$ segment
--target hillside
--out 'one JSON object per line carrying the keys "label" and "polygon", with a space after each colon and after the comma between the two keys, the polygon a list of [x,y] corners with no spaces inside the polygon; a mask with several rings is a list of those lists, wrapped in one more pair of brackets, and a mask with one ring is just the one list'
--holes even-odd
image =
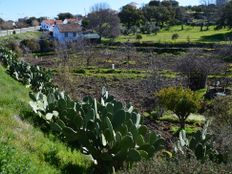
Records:
{"label": "hillside", "polygon": [[[210,26],[209,29],[210,30],[206,30],[200,31],[200,27],[196,26],[195,27],[191,26],[185,26],[183,31],[182,29],[181,31],[181,27],[180,25],[178,26],[174,26],[170,27],[167,29],[163,29],[155,35],[156,34],[142,34],[142,39],[139,41],[144,42],[167,43],[185,43],[189,42],[194,43],[210,43],[219,42],[224,44],[225,43],[229,43],[229,41],[231,37],[231,31],[228,29],[215,30],[215,26]],[[115,40],[121,42],[125,42],[129,40],[130,42],[134,42],[138,41],[135,35],[130,35],[126,36],[120,36]],[[177,39],[172,39],[173,34],[178,34],[178,35]]]}
{"label": "hillside", "polygon": [[17,173],[28,173],[32,174],[45,173],[85,173],[87,169],[91,164],[88,158],[76,151],[72,151],[59,141],[52,136],[44,133],[39,129],[33,126],[26,115],[31,115],[28,104],[29,98],[28,96],[29,90],[6,74],[4,68],[0,65],[0,137],[0,173],[8,173],[12,174]]}

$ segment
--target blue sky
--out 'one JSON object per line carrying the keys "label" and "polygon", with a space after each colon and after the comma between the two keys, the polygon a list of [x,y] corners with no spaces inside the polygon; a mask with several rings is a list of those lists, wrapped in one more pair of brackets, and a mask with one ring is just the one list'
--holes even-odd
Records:
{"label": "blue sky", "polygon": [[[90,7],[97,3],[104,2],[109,3],[110,7],[118,11],[120,7],[133,1],[141,5],[149,2],[151,0],[81,0],[27,0],[0,0],[0,17],[6,20],[9,19],[14,20],[23,17],[30,16],[34,16],[38,17],[42,16],[55,17],[58,13],[63,12],[70,12],[74,14],[84,14],[89,12]],[[194,5],[199,4],[200,0],[179,0],[180,5]]]}

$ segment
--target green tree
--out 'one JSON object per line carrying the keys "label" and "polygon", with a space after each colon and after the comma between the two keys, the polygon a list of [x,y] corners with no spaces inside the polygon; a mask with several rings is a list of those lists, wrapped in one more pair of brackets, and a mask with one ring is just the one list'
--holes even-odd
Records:
{"label": "green tree", "polygon": [[172,111],[176,114],[179,119],[180,125],[180,129],[184,129],[186,120],[190,114],[195,112],[199,109],[200,105],[199,97],[193,92],[189,89],[186,89],[182,87],[170,87],[162,89],[155,95],[158,97],[158,98],[161,105],[167,109]]}
{"label": "green tree", "polygon": [[86,18],[85,17],[82,21],[82,26],[83,28],[87,28],[89,24],[89,20]]}
{"label": "green tree", "polygon": [[232,1],[228,2],[221,10],[221,15],[219,20],[218,21],[218,26],[223,27],[227,26],[231,28],[232,28]]}
{"label": "green tree", "polygon": [[148,5],[151,6],[160,6],[161,3],[160,0],[151,0]]}
{"label": "green tree", "polygon": [[71,13],[67,12],[65,13],[60,13],[57,15],[59,20],[63,20],[62,21],[67,18],[73,18],[74,17]]}
{"label": "green tree", "polygon": [[119,16],[121,23],[125,25],[128,28],[126,29],[130,29],[133,26],[138,26],[138,27],[144,22],[144,18],[143,14],[141,10],[129,5],[125,5],[127,6],[123,6],[121,12],[120,10]]}
{"label": "green tree", "polygon": [[145,6],[143,9],[143,13],[145,17],[146,21],[153,22],[155,22],[157,26],[160,26],[162,28],[166,22],[167,23],[171,21],[171,19],[176,15],[172,14],[175,12],[174,11],[164,6],[158,6],[160,7],[154,6]]}

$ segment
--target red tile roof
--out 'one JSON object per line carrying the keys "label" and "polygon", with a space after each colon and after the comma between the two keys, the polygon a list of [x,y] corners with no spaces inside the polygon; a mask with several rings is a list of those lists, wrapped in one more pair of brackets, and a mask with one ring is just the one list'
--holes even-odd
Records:
{"label": "red tile roof", "polygon": [[64,20],[67,20],[67,22],[79,22],[79,19],[75,18],[69,18]]}
{"label": "red tile roof", "polygon": [[57,25],[58,28],[61,33],[68,32],[80,32],[82,29],[80,25],[75,23],[71,24],[61,24]]}
{"label": "red tile roof", "polygon": [[48,19],[49,20],[44,20],[43,22],[50,25],[58,24],[62,24],[62,20],[58,20]]}

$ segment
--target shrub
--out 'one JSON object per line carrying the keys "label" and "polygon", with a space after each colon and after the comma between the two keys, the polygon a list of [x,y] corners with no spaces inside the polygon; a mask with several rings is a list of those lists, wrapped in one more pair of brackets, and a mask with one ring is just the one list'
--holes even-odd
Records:
{"label": "shrub", "polygon": [[232,126],[232,96],[227,96],[225,97],[219,97],[214,100],[211,105],[211,109],[209,111],[207,115],[213,119],[213,124],[215,124],[219,127]]}
{"label": "shrub", "polygon": [[17,42],[13,41],[9,41],[6,46],[8,48],[17,54],[18,58],[22,53],[22,50],[20,48],[20,44]]}
{"label": "shrub", "polygon": [[155,107],[155,109],[150,113],[150,117],[155,120],[157,120],[161,117],[163,116],[164,110],[162,107],[159,106]]}
{"label": "shrub", "polygon": [[20,44],[22,48],[24,46],[28,48],[30,49],[28,50],[31,50],[33,52],[39,52],[40,50],[40,46],[38,41],[34,39],[24,39],[26,40],[22,40]]}
{"label": "shrub", "polygon": [[208,115],[209,118],[212,119],[211,123],[210,128],[216,136],[215,135],[216,141],[215,146],[222,152],[227,152],[228,156],[228,157],[231,161],[232,157],[232,96],[228,96],[224,97],[219,97],[217,98],[213,101],[209,110],[205,115]]}
{"label": "shrub", "polygon": [[155,158],[149,161],[147,161],[139,162],[133,169],[125,171],[121,171],[116,174],[163,174],[208,174],[217,173],[220,174],[230,174],[232,170],[232,165],[231,163],[225,164],[216,164],[211,161],[207,161],[204,163],[195,159],[194,157],[190,158],[183,156],[176,156],[175,158],[167,159],[165,159]]}
{"label": "shrub", "polygon": [[153,33],[157,34],[160,30],[160,27],[155,24],[154,22],[146,22],[142,28],[141,29],[144,34],[149,34]]}
{"label": "shrub", "polygon": [[141,34],[137,34],[136,36],[136,40],[140,41],[143,37],[142,36]]}
{"label": "shrub", "polygon": [[86,73],[85,69],[79,69],[75,70],[72,72],[80,74],[85,74]]}
{"label": "shrub", "polygon": [[179,139],[176,144],[175,149],[175,150],[178,154],[180,152],[188,157],[190,156],[194,156],[203,163],[207,161],[208,160],[212,161],[216,163],[226,163],[228,158],[224,155],[218,152],[216,148],[214,146],[215,142],[215,138],[213,134],[209,134],[207,131],[209,122],[207,122],[202,130],[199,130],[191,135],[191,138],[188,139],[186,136],[186,131],[182,129],[179,133]]}
{"label": "shrub", "polygon": [[175,40],[179,38],[179,34],[175,33],[172,35],[172,40]]}
{"label": "shrub", "polygon": [[218,59],[214,59],[211,57],[209,57],[209,54],[204,54],[203,52],[199,51],[194,51],[192,50],[181,60],[177,68],[179,69],[177,70],[184,74],[187,78],[188,87],[192,90],[197,90],[201,89],[206,88],[208,76],[209,73],[214,72],[221,72],[224,68],[223,66]]}
{"label": "shrub", "polygon": [[182,87],[170,87],[162,89],[155,95],[158,97],[160,104],[166,108],[167,109],[172,111],[178,116],[180,124],[181,129],[184,129],[185,127],[185,122],[188,117],[190,114],[195,112],[199,109],[200,105],[199,99],[196,94],[189,89],[186,89]]}
{"label": "shrub", "polygon": [[54,51],[55,49],[55,42],[52,40],[45,38],[46,39],[42,39],[39,41],[40,49],[41,52],[45,52]]}

